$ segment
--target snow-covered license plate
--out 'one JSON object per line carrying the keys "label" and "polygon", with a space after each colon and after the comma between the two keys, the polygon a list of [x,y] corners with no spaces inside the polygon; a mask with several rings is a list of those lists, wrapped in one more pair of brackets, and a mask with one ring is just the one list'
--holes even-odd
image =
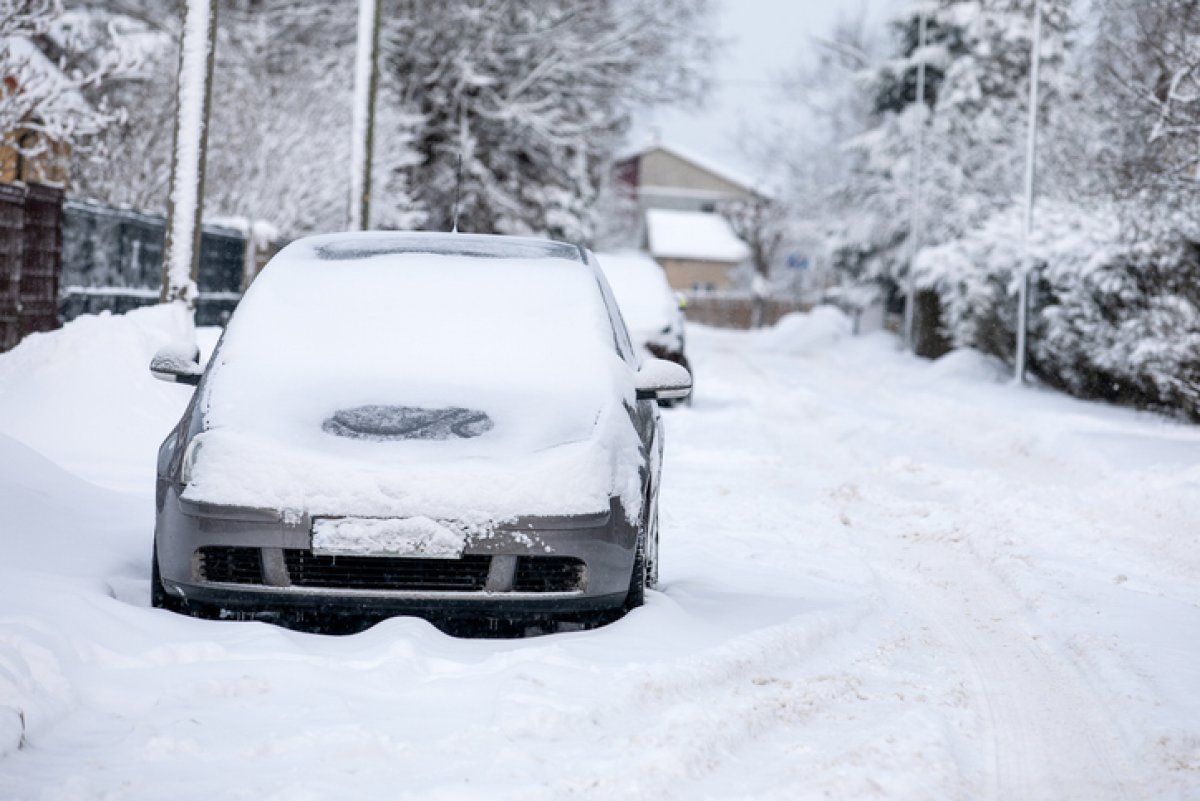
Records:
{"label": "snow-covered license plate", "polygon": [[461,558],[466,544],[465,535],[438,521],[425,517],[406,518],[317,518],[312,527],[312,551],[318,555],[333,555],[429,558]]}

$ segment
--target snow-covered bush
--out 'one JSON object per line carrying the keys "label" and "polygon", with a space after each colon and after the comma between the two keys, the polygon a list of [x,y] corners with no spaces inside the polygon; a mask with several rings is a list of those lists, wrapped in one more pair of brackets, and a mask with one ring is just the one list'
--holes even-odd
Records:
{"label": "snow-covered bush", "polygon": [[[1059,202],[1040,206],[1032,246],[1035,272],[1031,295],[1029,368],[1043,380],[1077,395],[1178,410],[1200,420],[1200,245],[1168,233],[1151,238],[1128,236],[1116,208],[1101,206],[1090,208]],[[937,292],[942,305],[942,326],[954,345],[978,348],[1011,362],[1016,335],[1016,286],[1023,258],[1020,213],[1014,209],[998,215],[977,230],[957,240],[922,252],[916,266],[920,286]]]}

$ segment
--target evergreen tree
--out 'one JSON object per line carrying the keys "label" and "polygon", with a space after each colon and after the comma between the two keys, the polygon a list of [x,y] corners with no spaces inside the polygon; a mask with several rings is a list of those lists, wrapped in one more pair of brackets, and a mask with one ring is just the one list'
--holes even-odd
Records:
{"label": "evergreen tree", "polygon": [[[1029,82],[1033,0],[944,0],[923,5],[930,15],[926,49],[918,49],[920,5],[913,6],[893,23],[898,55],[863,76],[874,103],[874,126],[850,144],[857,157],[841,193],[842,205],[864,210],[869,220],[855,220],[844,235],[834,262],[853,278],[897,281],[907,272],[910,211],[913,196],[914,134],[917,124],[925,125],[925,156],[921,182],[925,222],[923,246],[953,240],[1016,201],[1023,171],[1025,123]],[[1070,23],[1070,0],[1045,0],[1043,38],[1043,115],[1054,106]],[[924,62],[927,77],[926,108],[916,108],[917,70]]]}

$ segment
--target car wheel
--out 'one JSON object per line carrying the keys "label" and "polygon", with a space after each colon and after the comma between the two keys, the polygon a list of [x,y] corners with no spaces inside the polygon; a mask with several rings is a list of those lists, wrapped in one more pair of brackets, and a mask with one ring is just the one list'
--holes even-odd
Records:
{"label": "car wheel", "polygon": [[656,500],[651,511],[649,524],[647,528],[646,571],[646,588],[651,589],[657,589],[659,580],[659,538],[658,505]]}
{"label": "car wheel", "polygon": [[642,606],[645,601],[645,594],[647,586],[646,535],[644,531],[638,541],[629,589],[625,604],[626,611]]}
{"label": "car wheel", "polygon": [[159,608],[178,613],[188,613],[186,602],[167,593],[162,582],[157,553],[157,544],[155,540],[152,553],[151,598],[151,607]]}

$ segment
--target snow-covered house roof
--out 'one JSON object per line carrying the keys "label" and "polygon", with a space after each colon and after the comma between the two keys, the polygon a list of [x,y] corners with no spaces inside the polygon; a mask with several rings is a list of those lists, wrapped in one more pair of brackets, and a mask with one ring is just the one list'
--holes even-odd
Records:
{"label": "snow-covered house roof", "polygon": [[748,246],[736,236],[727,220],[719,215],[711,213],[653,209],[646,211],[648,249],[656,259],[682,259],[721,262],[735,264],[746,260],[750,256]]}
{"label": "snow-covered house roof", "polygon": [[639,159],[655,151],[662,151],[726,182],[735,185],[751,195],[761,193],[758,182],[748,175],[725,164],[697,152],[673,143],[653,142],[647,145],[620,153],[617,158],[618,163]]}

